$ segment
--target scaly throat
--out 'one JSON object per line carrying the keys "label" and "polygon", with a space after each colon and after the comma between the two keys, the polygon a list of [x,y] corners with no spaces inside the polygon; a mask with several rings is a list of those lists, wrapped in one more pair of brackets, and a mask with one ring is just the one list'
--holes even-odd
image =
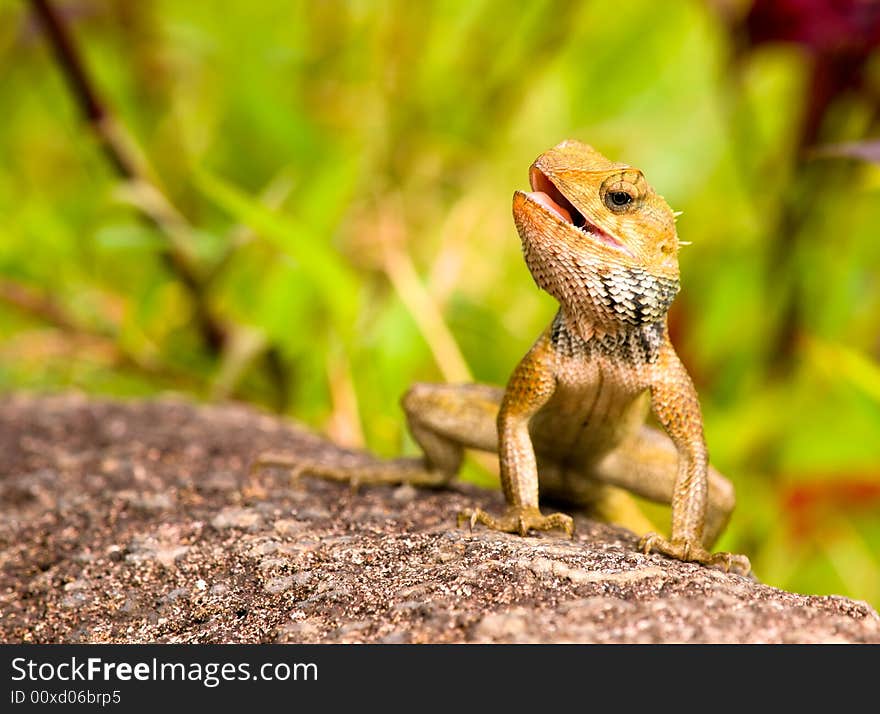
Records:
{"label": "scaly throat", "polygon": [[558,354],[566,359],[583,359],[593,355],[598,355],[631,365],[650,364],[657,361],[666,332],[665,322],[661,321],[627,328],[615,333],[596,334],[585,340],[572,325],[564,310],[560,309],[553,321],[550,330],[551,343]]}
{"label": "scaly throat", "polygon": [[679,289],[678,278],[654,275],[645,269],[618,263],[609,263],[589,254],[574,250],[566,244],[555,244],[549,249],[546,240],[532,240],[527,231],[523,241],[525,260],[538,286],[552,295],[559,303],[568,325],[584,339],[623,332],[635,327],[658,322],[663,320]]}

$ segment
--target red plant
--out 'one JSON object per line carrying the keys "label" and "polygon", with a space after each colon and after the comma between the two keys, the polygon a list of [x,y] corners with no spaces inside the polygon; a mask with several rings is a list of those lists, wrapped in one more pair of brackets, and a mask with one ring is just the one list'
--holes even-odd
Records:
{"label": "red plant", "polygon": [[[869,58],[880,45],[880,3],[873,0],[755,0],[744,18],[732,27],[741,51],[772,43],[790,43],[802,47],[813,59],[807,94],[808,98],[799,145],[803,148],[811,146],[817,141],[823,120],[830,105],[837,97],[849,91],[870,92],[871,88],[864,82]],[[876,95],[872,104],[877,105]]]}
{"label": "red plant", "polygon": [[790,531],[797,540],[816,534],[819,525],[827,520],[822,513],[833,512],[849,515],[857,511],[876,511],[880,506],[880,477],[875,473],[867,473],[862,475],[817,477],[812,481],[792,484],[782,492],[783,511],[786,515]]}

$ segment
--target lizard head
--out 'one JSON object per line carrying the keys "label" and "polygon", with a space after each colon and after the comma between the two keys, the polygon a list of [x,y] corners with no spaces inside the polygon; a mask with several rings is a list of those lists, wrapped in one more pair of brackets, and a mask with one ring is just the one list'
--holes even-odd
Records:
{"label": "lizard head", "polygon": [[591,147],[568,139],[538,157],[529,170],[531,192],[516,191],[513,203],[513,216],[522,241],[525,260],[538,286],[554,296],[585,338],[663,319],[678,289],[678,242],[673,211],[647,182],[640,170],[607,159]]}

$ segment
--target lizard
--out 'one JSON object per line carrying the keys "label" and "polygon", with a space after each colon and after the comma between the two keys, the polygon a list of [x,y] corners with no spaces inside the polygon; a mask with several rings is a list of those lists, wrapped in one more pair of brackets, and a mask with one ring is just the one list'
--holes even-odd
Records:
{"label": "lizard", "polygon": [[[609,159],[587,144],[568,139],[540,155],[529,168],[530,191],[515,191],[512,213],[527,266],[537,286],[553,296],[560,306],[553,320],[514,369],[505,388],[483,384],[414,384],[401,399],[410,432],[423,453],[422,457],[393,459],[374,466],[359,464],[306,464],[289,455],[268,453],[258,456],[254,466],[284,466],[325,478],[364,484],[408,484],[430,487],[444,487],[458,474],[466,448],[498,453],[506,511],[498,516],[475,507],[459,514],[459,522],[519,534],[558,528],[573,535],[573,519],[565,513],[541,513],[538,494],[582,508],[602,506],[622,489],[652,501],[671,504],[671,531],[668,538],[651,531],[640,540],[640,550],[747,574],[750,568],[747,556],[710,550],[729,520],[735,501],[733,485],[709,464],[700,405],[694,384],[670,342],[666,313],[679,290],[678,238],[673,210],[647,182],[641,170]],[[663,430],[644,423],[650,410]]]}

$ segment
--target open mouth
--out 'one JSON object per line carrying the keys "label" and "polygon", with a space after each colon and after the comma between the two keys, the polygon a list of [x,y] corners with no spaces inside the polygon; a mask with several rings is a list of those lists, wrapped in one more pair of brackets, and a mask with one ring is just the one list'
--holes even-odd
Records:
{"label": "open mouth", "polygon": [[543,172],[535,166],[531,166],[529,176],[532,192],[526,194],[528,198],[587,235],[619,250],[629,252],[620,241],[589,221],[563,194]]}

